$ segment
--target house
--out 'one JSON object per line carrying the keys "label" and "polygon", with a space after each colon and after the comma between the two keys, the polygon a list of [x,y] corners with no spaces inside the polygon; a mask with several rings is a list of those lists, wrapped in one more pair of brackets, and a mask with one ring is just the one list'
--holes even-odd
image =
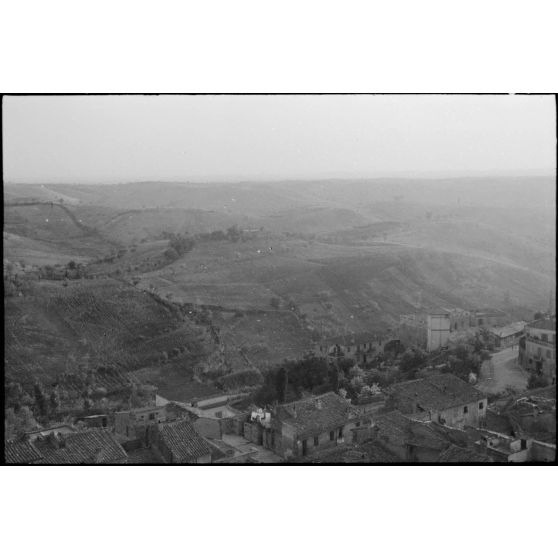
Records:
{"label": "house", "polygon": [[452,445],[467,446],[468,440],[463,432],[448,428],[431,421],[424,422],[410,418],[397,411],[392,411],[383,415],[375,417],[373,426],[369,430],[372,439],[376,439],[388,450],[397,456],[401,462],[417,462],[432,463],[437,462],[442,452]]}
{"label": "house", "polygon": [[21,441],[5,441],[4,454],[5,462],[9,464],[34,464],[40,462],[43,458],[42,454],[34,447],[32,443],[27,440]]}
{"label": "house", "polygon": [[[125,446],[127,450],[133,447],[145,446],[149,446],[152,441],[153,434],[156,430],[156,425],[188,416],[191,416],[186,409],[178,404],[172,403],[162,406],[153,406],[133,409],[128,411],[123,411],[115,413],[114,418],[114,430],[116,434]],[[128,443],[134,441],[138,443]]]}
{"label": "house", "polygon": [[174,464],[207,464],[212,462],[212,448],[204,438],[197,433],[189,419],[186,419],[159,425],[158,432],[154,445],[162,457],[165,463]]}
{"label": "house", "polygon": [[492,327],[488,329],[488,334],[490,339],[496,348],[503,348],[512,347],[520,342],[519,340],[523,334],[526,322],[520,321],[501,327]]}
{"label": "house", "polygon": [[34,446],[43,457],[39,464],[125,464],[127,460],[127,454],[111,432],[105,429],[88,429],[83,431],[65,435],[58,433],[52,433],[47,436],[35,439]]}
{"label": "house", "polygon": [[451,374],[437,374],[420,379],[394,384],[387,391],[388,397],[385,408],[399,411],[405,415],[423,420],[436,421],[451,427],[460,428],[467,426],[473,426],[477,427],[484,422],[487,406],[487,396],[466,382]]}
{"label": "house", "polygon": [[504,312],[500,310],[492,308],[484,308],[482,309],[476,309],[471,311],[471,327],[485,327],[485,328],[493,326],[502,327],[508,320],[508,315]]}
{"label": "house", "polygon": [[523,368],[529,371],[537,374],[546,376],[552,384],[556,384],[556,320],[555,316],[551,318],[544,318],[531,323],[525,326],[525,335],[519,345],[519,352],[518,361]]}
{"label": "house", "polygon": [[382,354],[387,351],[396,349],[400,342],[399,338],[391,337],[381,337],[368,333],[353,333],[323,340],[315,346],[314,353],[318,356],[329,359],[342,358],[346,358],[354,360],[358,364],[365,364],[370,362],[377,356]]}
{"label": "house", "polygon": [[268,429],[271,434],[270,446],[276,453],[285,458],[294,457],[304,457],[319,450],[336,446],[345,442],[345,435],[349,436],[350,429],[360,423],[361,418],[354,410],[350,402],[339,395],[331,392],[325,394],[277,406],[271,413]]}

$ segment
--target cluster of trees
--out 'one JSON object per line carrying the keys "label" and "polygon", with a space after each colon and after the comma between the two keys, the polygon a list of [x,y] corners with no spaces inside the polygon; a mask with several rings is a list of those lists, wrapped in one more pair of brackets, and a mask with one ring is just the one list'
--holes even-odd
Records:
{"label": "cluster of trees", "polygon": [[452,373],[467,382],[471,373],[478,376],[483,362],[491,359],[490,351],[494,348],[488,340],[487,332],[482,331],[463,341],[453,348],[446,352],[446,362],[443,371]]}
{"label": "cluster of trees", "polygon": [[190,237],[186,235],[176,234],[170,234],[168,238],[169,242],[169,248],[165,251],[165,255],[168,259],[173,261],[177,259],[181,256],[189,252],[194,248],[195,244],[194,240]]}
{"label": "cluster of trees", "polygon": [[197,236],[203,240],[218,241],[222,241],[227,240],[231,242],[237,242],[243,239],[243,232],[237,225],[233,225],[225,230],[226,231],[220,230],[213,231],[209,233],[202,233]]}
{"label": "cluster of trees", "polygon": [[335,366],[329,366],[325,359],[312,356],[307,356],[300,360],[292,361],[286,361],[280,366],[273,368],[265,375],[264,384],[255,395],[255,402],[262,406],[277,402],[282,403],[289,399],[297,399],[301,397],[303,391],[309,391],[316,394],[339,390],[339,375]]}

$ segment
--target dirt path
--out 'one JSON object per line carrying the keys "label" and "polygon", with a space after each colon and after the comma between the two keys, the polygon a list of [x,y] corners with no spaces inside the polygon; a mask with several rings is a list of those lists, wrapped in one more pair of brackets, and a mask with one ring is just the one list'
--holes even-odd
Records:
{"label": "dirt path", "polygon": [[517,363],[518,350],[517,346],[514,348],[506,348],[499,352],[492,355],[492,359],[483,363],[480,374],[479,382],[476,387],[486,393],[498,393],[509,387],[519,391],[523,391],[527,389],[528,374]]}

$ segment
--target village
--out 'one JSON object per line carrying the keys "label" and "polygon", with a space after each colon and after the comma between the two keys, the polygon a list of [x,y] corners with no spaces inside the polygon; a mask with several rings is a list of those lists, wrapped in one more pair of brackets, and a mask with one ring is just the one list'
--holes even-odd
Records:
{"label": "village", "polygon": [[14,464],[199,464],[352,463],[518,463],[555,461],[556,448],[556,317],[550,313],[536,313],[531,322],[511,322],[505,313],[496,309],[469,310],[434,308],[422,314],[401,316],[400,327],[383,337],[363,332],[319,340],[297,361],[288,361],[265,372],[263,386],[237,386],[229,390],[208,381],[200,369],[195,383],[178,396],[172,390],[152,388],[140,399],[131,397],[126,409],[65,418],[64,422],[50,421],[6,439],[5,460]]}

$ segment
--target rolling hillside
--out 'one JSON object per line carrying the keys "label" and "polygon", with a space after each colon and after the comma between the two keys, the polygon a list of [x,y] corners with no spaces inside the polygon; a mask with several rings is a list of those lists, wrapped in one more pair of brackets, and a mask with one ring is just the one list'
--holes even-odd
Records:
{"label": "rolling hillside", "polygon": [[102,366],[112,366],[122,371],[130,371],[159,361],[163,352],[168,352],[175,348],[184,347],[189,358],[195,360],[204,352],[199,329],[183,318],[179,312],[159,303],[147,294],[112,280],[100,281],[73,281],[65,288],[61,282],[42,281],[35,284],[32,292],[23,297],[9,297],[5,299],[5,377],[25,383],[32,382],[35,376],[46,383],[65,373],[76,373]]}

